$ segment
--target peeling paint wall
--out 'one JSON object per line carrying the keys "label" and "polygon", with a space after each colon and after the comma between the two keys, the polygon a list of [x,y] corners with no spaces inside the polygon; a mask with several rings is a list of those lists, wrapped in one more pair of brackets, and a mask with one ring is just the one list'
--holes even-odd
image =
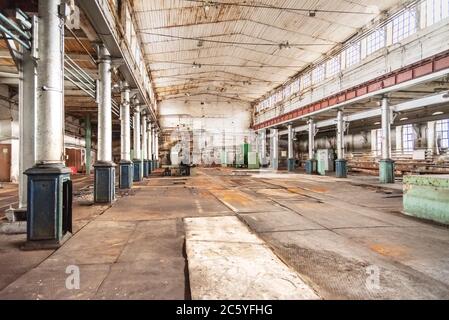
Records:
{"label": "peeling paint wall", "polygon": [[[163,131],[160,143],[160,157],[163,164],[178,164],[182,161],[197,165],[218,165],[223,162],[232,163],[236,150],[245,141],[250,142],[254,140],[254,133],[250,130],[251,112],[251,107],[249,103],[236,101],[232,102],[203,100],[196,98],[188,100],[167,100],[160,103],[160,122]],[[226,154],[226,160],[222,157]]]}

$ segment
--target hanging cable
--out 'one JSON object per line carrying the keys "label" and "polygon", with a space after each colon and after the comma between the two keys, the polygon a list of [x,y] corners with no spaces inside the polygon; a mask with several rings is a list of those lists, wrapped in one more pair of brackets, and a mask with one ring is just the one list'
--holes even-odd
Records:
{"label": "hanging cable", "polygon": [[290,7],[285,7],[263,4],[254,4],[234,2],[227,2],[196,0],[183,0],[188,2],[201,3],[204,7],[219,6],[230,6],[252,8],[256,8],[276,10],[287,11],[294,11],[307,13],[310,17],[317,13],[332,13],[343,14],[366,15],[371,15],[376,14],[376,12],[362,11],[354,11],[338,10],[316,9],[310,9]]}
{"label": "hanging cable", "polygon": [[[147,34],[149,35],[165,37],[174,39],[195,41],[199,41],[213,43],[233,45],[237,45],[260,46],[277,46],[281,48],[299,47],[314,46],[324,46],[335,45],[335,43],[296,43],[298,44],[292,43],[285,42],[277,43],[268,43],[246,42],[231,41],[221,40],[217,40],[207,39],[196,37],[191,37],[177,36],[171,35],[152,32],[140,30],[139,32],[143,34]],[[238,34],[227,35],[229,36],[238,35]],[[227,36],[226,34],[222,36]],[[288,43],[288,47],[286,44]]]}

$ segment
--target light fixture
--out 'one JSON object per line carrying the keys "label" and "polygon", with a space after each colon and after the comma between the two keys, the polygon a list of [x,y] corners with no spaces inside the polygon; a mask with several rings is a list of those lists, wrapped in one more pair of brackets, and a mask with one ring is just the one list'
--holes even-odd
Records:
{"label": "light fixture", "polygon": [[197,47],[203,47],[204,41],[205,40],[200,39],[199,41],[198,39]]}
{"label": "light fixture", "polygon": [[285,48],[286,49],[290,49],[291,47],[288,41],[286,41],[284,42],[279,44],[280,51],[281,50]]}
{"label": "light fixture", "polygon": [[381,123],[379,122],[375,122],[374,125],[379,125]]}
{"label": "light fixture", "polygon": [[200,68],[203,66],[201,64],[194,62],[193,63],[192,67],[193,69]]}
{"label": "light fixture", "polygon": [[437,111],[432,114],[434,116],[443,114],[445,112],[439,111]]}
{"label": "light fixture", "polygon": [[316,11],[312,10],[308,12],[308,16],[311,17],[315,17],[316,15]]}
{"label": "light fixture", "polygon": [[398,119],[401,121],[409,120],[408,119],[408,117],[404,117],[402,118]]}

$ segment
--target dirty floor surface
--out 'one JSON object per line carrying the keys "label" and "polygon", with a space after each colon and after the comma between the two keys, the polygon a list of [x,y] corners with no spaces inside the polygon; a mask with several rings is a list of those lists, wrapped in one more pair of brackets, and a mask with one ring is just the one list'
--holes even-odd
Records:
{"label": "dirty floor surface", "polygon": [[[67,298],[92,299],[192,299],[191,284],[198,276],[194,268],[189,272],[189,251],[184,244],[190,218],[210,217],[214,223],[235,217],[282,261],[310,288],[322,299],[391,299],[410,298],[449,299],[449,228],[414,219],[402,214],[402,194],[398,188],[386,189],[368,183],[358,184],[351,179],[341,180],[329,177],[313,177],[301,174],[279,174],[267,172],[237,171],[230,169],[197,169],[190,178],[152,178],[136,186],[130,194],[119,199],[112,207],[90,220],[61,248],[45,257],[36,257],[37,265],[16,278],[0,291],[0,299],[20,298],[35,299]],[[80,290],[70,290],[65,287],[71,264],[80,268]],[[21,268],[20,250],[9,250],[6,257],[0,242],[0,284],[3,276],[2,264],[5,259],[15,259],[17,268]],[[203,266],[196,260],[199,270]],[[236,248],[228,248],[231,253]]]}

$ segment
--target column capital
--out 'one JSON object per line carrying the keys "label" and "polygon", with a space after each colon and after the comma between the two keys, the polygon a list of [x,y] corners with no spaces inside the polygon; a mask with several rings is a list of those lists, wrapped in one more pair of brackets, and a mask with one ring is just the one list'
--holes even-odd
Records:
{"label": "column capital", "polygon": [[105,60],[109,61],[111,60],[111,56],[107,48],[103,43],[98,43],[97,46],[98,62],[101,62]]}
{"label": "column capital", "polygon": [[120,81],[120,88],[121,92],[128,91],[130,91],[130,89],[129,85],[127,81]]}

